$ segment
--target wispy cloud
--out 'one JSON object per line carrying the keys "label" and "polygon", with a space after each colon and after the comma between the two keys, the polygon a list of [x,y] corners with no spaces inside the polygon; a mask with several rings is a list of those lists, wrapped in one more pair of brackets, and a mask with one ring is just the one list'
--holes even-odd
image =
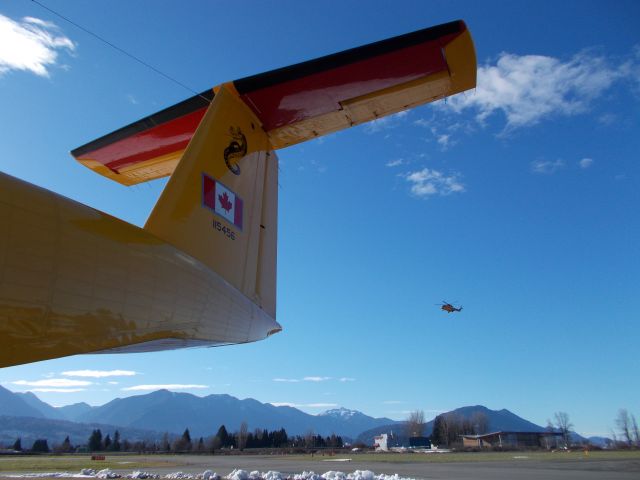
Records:
{"label": "wispy cloud", "polygon": [[393,159],[395,160],[391,160],[386,163],[385,166],[391,168],[403,165],[404,164],[404,160],[402,159]]}
{"label": "wispy cloud", "polygon": [[438,134],[436,138],[437,143],[440,145],[443,150],[446,150],[449,146],[453,144],[451,134]]}
{"label": "wispy cloud", "polygon": [[496,112],[501,112],[506,120],[505,131],[536,124],[545,118],[554,115],[572,115],[587,112],[593,100],[600,96],[618,80],[632,77],[638,68],[637,59],[615,65],[603,56],[591,51],[584,51],[565,61],[553,57],[537,55],[519,55],[502,53],[495,64],[487,64],[478,68],[477,91],[453,97],[443,106],[457,112],[469,109],[476,112],[476,120],[482,123]]}
{"label": "wispy cloud", "polygon": [[595,161],[591,158],[583,158],[578,162],[581,169],[586,169],[590,167],[591,167],[594,162]]}
{"label": "wispy cloud", "polygon": [[340,380],[339,381],[344,383],[347,382],[352,382],[356,381],[356,379],[351,377],[342,377],[338,379]]}
{"label": "wispy cloud", "polygon": [[268,402],[272,405],[277,407],[282,406],[286,406],[296,408],[334,408],[338,407],[338,404],[332,403],[310,403],[304,404],[288,402]]}
{"label": "wispy cloud", "polygon": [[126,391],[152,391],[164,389],[169,390],[183,390],[202,389],[206,389],[210,387],[208,385],[190,384],[148,384],[144,385],[140,385],[122,388],[121,390]]}
{"label": "wispy cloud", "polygon": [[15,385],[23,386],[36,387],[51,387],[55,388],[66,387],[75,387],[88,386],[93,384],[89,381],[78,380],[74,380],[61,378],[50,378],[48,379],[39,380],[33,381],[23,380],[19,380],[11,382]]}
{"label": "wispy cloud", "polygon": [[49,68],[57,64],[58,52],[65,49],[72,52],[76,46],[70,39],[59,33],[55,24],[31,17],[25,17],[18,22],[0,14],[0,76],[13,70],[28,71],[37,75],[45,77],[49,77]]}
{"label": "wispy cloud", "polygon": [[411,184],[410,190],[413,195],[424,198],[436,195],[444,196],[454,193],[460,193],[465,191],[465,186],[461,183],[459,174],[453,173],[448,175],[433,169],[425,168],[421,170],[405,174],[405,180]]}
{"label": "wispy cloud", "polygon": [[531,170],[535,173],[541,174],[545,174],[549,175],[554,173],[565,166],[565,162],[561,159],[558,159],[554,161],[542,160],[536,160],[531,163]]}
{"label": "wispy cloud", "polygon": [[366,133],[371,134],[397,127],[401,122],[402,119],[408,115],[408,111],[403,111],[380,118],[367,123],[364,128]]}
{"label": "wispy cloud", "polygon": [[331,380],[332,377],[320,376],[308,376],[303,378],[304,381],[315,382],[322,382],[326,381]]}
{"label": "wispy cloud", "polygon": [[55,393],[73,393],[85,391],[87,390],[84,388],[35,388],[31,389],[32,392]]}
{"label": "wispy cloud", "polygon": [[441,151],[445,151],[458,142],[454,139],[453,134],[463,128],[463,124],[459,122],[454,122],[452,123],[439,116],[438,120],[421,118],[413,122],[414,125],[424,128],[431,133],[432,137],[440,147]]}
{"label": "wispy cloud", "polygon": [[73,371],[66,371],[61,374],[65,376],[76,377],[83,377],[100,378],[107,377],[130,376],[134,376],[138,374],[138,372],[127,370],[77,370]]}
{"label": "wispy cloud", "polygon": [[332,379],[332,377],[320,376],[306,376],[301,379],[293,378],[274,378],[273,381],[276,382],[288,383],[311,382],[322,382],[327,381]]}

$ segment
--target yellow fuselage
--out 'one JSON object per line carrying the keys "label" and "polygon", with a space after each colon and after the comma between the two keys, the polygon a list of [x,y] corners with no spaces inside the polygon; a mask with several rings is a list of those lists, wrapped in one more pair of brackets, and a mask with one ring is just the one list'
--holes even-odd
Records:
{"label": "yellow fuselage", "polygon": [[4,273],[0,278],[0,367],[20,364],[81,353],[118,351],[135,352],[185,347],[249,342],[259,340],[280,329],[279,324],[234,287],[205,265],[142,229],[54,193],[0,173],[0,272]]}

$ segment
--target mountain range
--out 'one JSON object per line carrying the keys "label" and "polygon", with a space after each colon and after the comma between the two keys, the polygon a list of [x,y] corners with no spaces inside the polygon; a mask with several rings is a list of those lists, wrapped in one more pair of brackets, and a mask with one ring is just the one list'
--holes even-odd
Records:
{"label": "mountain range", "polygon": [[[68,434],[73,444],[85,443],[92,430],[99,427],[106,435],[118,429],[122,437],[131,440],[159,440],[165,432],[178,436],[188,427],[192,437],[207,437],[215,434],[220,426],[224,424],[229,432],[238,431],[243,421],[247,423],[250,431],[257,429],[277,430],[284,428],[289,435],[304,435],[310,432],[324,436],[335,434],[348,441],[355,440],[370,445],[375,435],[391,431],[403,435],[404,423],[385,418],[375,418],[358,411],[342,408],[330,410],[317,415],[311,415],[289,406],[273,406],[250,398],[242,400],[226,394],[216,394],[200,397],[191,394],[160,390],[147,394],[115,399],[101,406],[91,406],[83,402],[61,407],[54,407],[41,400],[31,392],[22,393],[12,392],[0,386],[0,442],[10,446],[17,437],[22,437],[25,447],[37,438],[46,438],[52,443],[60,443]],[[459,408],[451,412],[467,418],[481,411],[487,418],[489,431],[544,431],[543,427],[536,425],[506,410],[492,410],[479,405]],[[431,435],[434,419],[425,424],[425,435]]]}
{"label": "mountain range", "polygon": [[[102,425],[101,430],[113,432],[117,428],[124,437],[123,426],[136,432],[135,439],[157,439],[165,432],[180,434],[188,427],[192,436],[205,437],[215,434],[222,424],[231,432],[238,430],[242,422],[247,422],[250,432],[256,428],[272,430],[285,429],[289,435],[304,435],[309,432],[326,436],[336,433],[347,439],[353,439],[361,432],[375,427],[397,423],[388,418],[374,418],[357,411],[342,408],[327,411],[318,415],[311,415],[289,406],[277,406],[262,403],[250,398],[242,400],[225,394],[216,394],[200,397],[191,394],[159,390],[148,394],[115,399],[101,406],[92,407],[83,402],[63,407],[52,407],[32,393],[14,393],[0,386],[0,442],[11,443],[19,436],[28,441],[31,437],[42,438],[49,431],[51,441],[62,441],[70,427],[69,422],[88,427],[80,430],[74,427],[74,433],[70,432],[72,442],[84,442],[96,425]],[[21,436],[15,426],[20,423],[9,419],[29,417],[29,421],[24,420],[25,429]],[[36,431],[40,437],[35,436],[34,428],[38,425],[47,427]]]}

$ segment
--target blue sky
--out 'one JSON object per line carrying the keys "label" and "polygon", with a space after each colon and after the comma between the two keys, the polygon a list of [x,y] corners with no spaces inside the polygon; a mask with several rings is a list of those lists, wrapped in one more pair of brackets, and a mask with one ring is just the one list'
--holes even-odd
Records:
{"label": "blue sky", "polygon": [[[200,395],[220,393],[298,407],[313,414],[338,405],[400,420],[418,408],[428,417],[463,405],[482,404],[495,409],[506,408],[543,426],[555,411],[567,411],[578,433],[609,435],[619,407],[640,415],[639,357],[640,319],[639,117],[640,111],[640,4],[633,1],[599,2],[411,2],[190,2],[188,8],[171,1],[112,2],[43,0],[45,4],[199,92],[219,83],[459,18],[465,19],[475,41],[479,70],[477,90],[282,151],[279,196],[278,319],[285,331],[265,341],[247,345],[145,354],[78,356],[0,370],[0,383],[13,391],[34,391],[44,400],[57,406],[81,401],[96,404],[163,386]],[[142,226],[166,181],[126,188],[98,176],[75,162],[68,153],[71,149],[192,95],[188,92],[29,1],[17,0],[0,4],[0,120],[0,170]],[[434,305],[442,300],[464,304],[462,313],[447,315]]]}

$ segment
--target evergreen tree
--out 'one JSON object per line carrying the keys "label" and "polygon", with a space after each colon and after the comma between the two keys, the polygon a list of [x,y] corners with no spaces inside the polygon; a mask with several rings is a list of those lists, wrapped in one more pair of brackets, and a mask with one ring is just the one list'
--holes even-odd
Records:
{"label": "evergreen tree", "polygon": [[60,447],[60,452],[65,453],[69,453],[73,451],[73,447],[70,442],[69,436],[68,437],[67,435],[65,439]]}
{"label": "evergreen tree", "polygon": [[113,442],[111,446],[111,450],[114,451],[120,451],[121,447],[120,439],[120,435],[118,430],[116,430],[114,434],[114,437]]}
{"label": "evergreen tree", "polygon": [[219,440],[221,449],[222,448],[229,447],[232,443],[229,435],[224,425],[221,425],[216,435],[216,436]]}
{"label": "evergreen tree", "polygon": [[442,416],[438,414],[434,421],[433,429],[431,437],[431,442],[435,445],[445,445],[446,441],[443,434]]}
{"label": "evergreen tree", "polygon": [[14,443],[12,449],[18,451],[22,451],[21,439],[19,436]]}
{"label": "evergreen tree", "polygon": [[104,446],[104,450],[108,450],[107,451],[111,449],[111,446],[112,442],[109,434],[108,433],[104,439],[103,446]]}
{"label": "evergreen tree", "polygon": [[88,447],[90,451],[98,451],[102,449],[102,434],[100,430],[101,429],[97,429],[92,431],[92,433],[88,441]]}
{"label": "evergreen tree", "polygon": [[179,451],[191,451],[192,447],[191,439],[188,427],[184,432],[180,439],[177,439],[174,443],[174,450]]}
{"label": "evergreen tree", "polygon": [[38,439],[36,440],[35,440],[31,449],[32,452],[48,453],[50,450],[46,439]]}

